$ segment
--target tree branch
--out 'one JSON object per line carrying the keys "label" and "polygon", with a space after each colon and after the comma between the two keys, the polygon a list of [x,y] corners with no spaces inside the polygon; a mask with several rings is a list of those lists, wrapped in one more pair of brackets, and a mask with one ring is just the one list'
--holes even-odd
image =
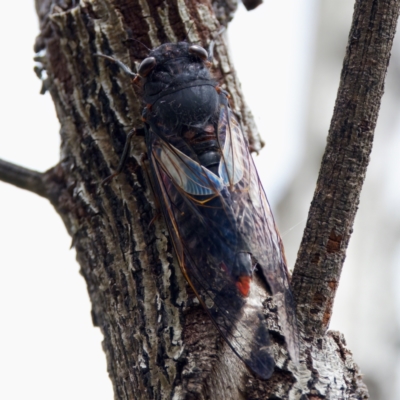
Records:
{"label": "tree branch", "polygon": [[370,155],[377,118],[383,93],[384,83],[399,12],[400,0],[374,0],[362,1],[356,0],[355,7],[336,103],[314,196],[312,201],[304,234],[293,274],[292,283],[297,304],[299,322],[307,335],[316,336],[323,335],[328,327],[331,316],[332,308],[356,213]]}
{"label": "tree branch", "polygon": [[47,194],[43,180],[43,174],[39,172],[28,169],[6,161],[0,159],[0,180],[13,185],[22,189],[30,191],[40,196],[47,198]]}

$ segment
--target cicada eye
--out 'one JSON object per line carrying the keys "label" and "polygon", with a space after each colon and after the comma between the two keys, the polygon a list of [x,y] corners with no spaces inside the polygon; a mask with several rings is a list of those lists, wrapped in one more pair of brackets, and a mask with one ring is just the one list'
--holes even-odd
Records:
{"label": "cicada eye", "polygon": [[156,65],[156,59],[153,57],[147,57],[149,58],[145,58],[141,63],[138,69],[138,75],[141,77],[146,77]]}
{"label": "cicada eye", "polygon": [[203,48],[199,46],[195,45],[191,45],[193,46],[190,46],[188,51],[192,54],[197,56],[198,57],[202,60],[205,61],[208,59],[208,55],[207,51]]}

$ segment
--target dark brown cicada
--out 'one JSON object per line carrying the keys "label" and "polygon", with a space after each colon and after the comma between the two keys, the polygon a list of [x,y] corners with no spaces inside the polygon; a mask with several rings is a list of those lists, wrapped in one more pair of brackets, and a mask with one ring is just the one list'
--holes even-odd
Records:
{"label": "dark brown cicada", "polygon": [[175,44],[169,43],[152,50],[147,58],[142,62],[136,75],[120,62],[110,58],[141,83],[143,89],[145,133],[154,189],[162,209],[182,272],[201,303],[231,348],[246,365],[262,378],[270,378],[274,368],[274,361],[269,352],[269,340],[262,303],[267,293],[256,292],[253,282],[257,273],[275,297],[280,322],[291,358],[297,361],[297,329],[292,297],[282,244],[266,197],[239,122],[229,105],[228,96],[212,78],[208,69],[210,58],[204,48],[182,42]]}

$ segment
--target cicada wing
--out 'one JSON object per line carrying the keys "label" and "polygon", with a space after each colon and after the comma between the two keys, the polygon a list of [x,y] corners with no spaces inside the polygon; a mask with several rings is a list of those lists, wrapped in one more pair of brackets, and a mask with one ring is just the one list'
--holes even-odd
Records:
{"label": "cicada wing", "polygon": [[[259,376],[265,379],[270,377],[274,368],[274,362],[268,351],[269,342],[261,298],[252,289],[247,297],[243,296],[238,287],[234,271],[238,264],[237,253],[241,245],[241,237],[238,233],[234,214],[231,213],[230,194],[222,179],[204,168],[153,133],[149,148],[150,158],[157,194],[160,198],[162,208],[182,271],[196,295],[233,351]],[[252,269],[249,256],[249,271],[251,275]]]}
{"label": "cicada wing", "polygon": [[[224,157],[224,161],[227,165],[226,170],[231,169],[230,177],[241,175],[241,180],[235,184],[231,194],[236,224],[247,244],[250,252],[256,261],[271,289],[277,305],[280,323],[285,337],[289,354],[294,362],[298,363],[298,334],[294,300],[290,288],[288,272],[281,239],[279,234],[267,199],[256,169],[253,159],[246,144],[242,130],[238,121],[227,105],[220,119],[221,131],[226,130],[226,135],[230,140],[225,140],[233,149],[224,149],[224,154],[229,155]],[[236,158],[235,163],[228,158],[230,154],[234,154]],[[224,123],[226,112],[228,124]],[[242,168],[240,175],[236,170]]]}
{"label": "cicada wing", "polygon": [[[277,305],[279,319],[286,341],[288,351],[293,362],[299,363],[299,340],[294,298],[290,288],[289,277],[282,241],[275,223],[270,207],[260,180],[253,160],[251,160],[250,170],[257,179],[252,181],[252,185],[249,190],[253,197],[259,195],[261,206],[265,216],[264,221],[260,220],[255,220],[255,225],[259,225],[259,232],[260,238],[269,238],[263,241],[268,251],[264,252],[254,247],[253,252],[256,259],[260,260],[259,264],[264,276],[269,284],[274,295],[275,301]],[[257,214],[253,212],[253,218]]]}
{"label": "cicada wing", "polygon": [[242,134],[238,134],[242,131],[236,118],[231,118],[231,112],[227,105],[221,105],[218,126],[218,134],[223,144],[221,154],[222,155],[219,170],[219,174],[225,185],[231,188],[231,191],[235,185],[242,180],[248,167],[247,144]]}

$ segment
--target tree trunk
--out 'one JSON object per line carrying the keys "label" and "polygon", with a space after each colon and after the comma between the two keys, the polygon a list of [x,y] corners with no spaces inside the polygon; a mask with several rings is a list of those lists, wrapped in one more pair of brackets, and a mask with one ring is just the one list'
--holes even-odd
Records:
{"label": "tree trunk", "polygon": [[[372,0],[357,2],[348,51],[361,51],[352,45],[356,42],[368,47],[375,40],[385,39],[387,44],[375,59],[366,57],[360,62],[379,72],[363,86],[377,88],[377,93],[371,90],[372,116],[354,131],[352,121],[345,137],[336,136],[328,142],[327,155],[332,155],[330,145],[348,140],[355,145],[351,154],[339,148],[335,151],[342,156],[341,165],[355,174],[357,189],[349,195],[346,184],[353,186],[352,177],[341,176],[340,191],[353,206],[349,214],[327,217],[338,203],[324,192],[324,198],[315,200],[313,204],[323,215],[310,213],[311,228],[307,228],[295,275],[295,295],[299,302],[299,317],[302,336],[300,365],[295,365],[288,357],[272,299],[265,305],[276,366],[272,379],[265,381],[255,378],[230,350],[188,288],[175,259],[164,221],[158,218],[142,155],[146,151],[143,138],[134,137],[131,155],[123,173],[103,188],[100,183],[117,168],[128,130],[141,125],[140,93],[136,92],[129,79],[120,69],[97,58],[94,53],[109,54],[131,66],[146,57],[148,50],[163,43],[187,39],[205,46],[212,40],[216,41],[214,68],[215,77],[231,95],[234,108],[240,116],[252,149],[259,150],[262,144],[242,97],[220,28],[228,23],[236,3],[183,0],[159,2],[112,0],[53,1],[36,0],[41,29],[35,48],[37,52],[46,50],[41,59],[48,75],[43,87],[51,93],[61,125],[61,162],[43,175],[1,163],[2,179],[49,198],[64,222],[72,238],[91,299],[93,323],[102,330],[109,374],[113,384],[116,399],[368,399],[367,390],[342,336],[334,332],[325,333],[338,280],[366,167],[399,7],[398,1]],[[365,93],[356,86],[359,77],[355,76],[343,90],[362,102]],[[351,57],[344,66],[343,79],[358,67]],[[358,157],[357,135],[367,134],[367,143],[360,145],[364,153]],[[330,184],[337,184],[331,170],[322,169],[321,180],[328,175]],[[352,156],[362,160],[363,171],[347,162]],[[322,250],[317,254],[306,247],[315,243],[322,243]],[[331,132],[341,122],[337,106]],[[326,222],[321,231],[313,218]],[[346,116],[344,125],[361,114]],[[371,34],[366,39],[362,34],[365,29]],[[326,260],[331,263],[327,268],[321,263]],[[304,254],[311,255],[311,260],[305,260]],[[351,102],[349,110],[358,109]],[[320,179],[318,188],[325,188]]]}

